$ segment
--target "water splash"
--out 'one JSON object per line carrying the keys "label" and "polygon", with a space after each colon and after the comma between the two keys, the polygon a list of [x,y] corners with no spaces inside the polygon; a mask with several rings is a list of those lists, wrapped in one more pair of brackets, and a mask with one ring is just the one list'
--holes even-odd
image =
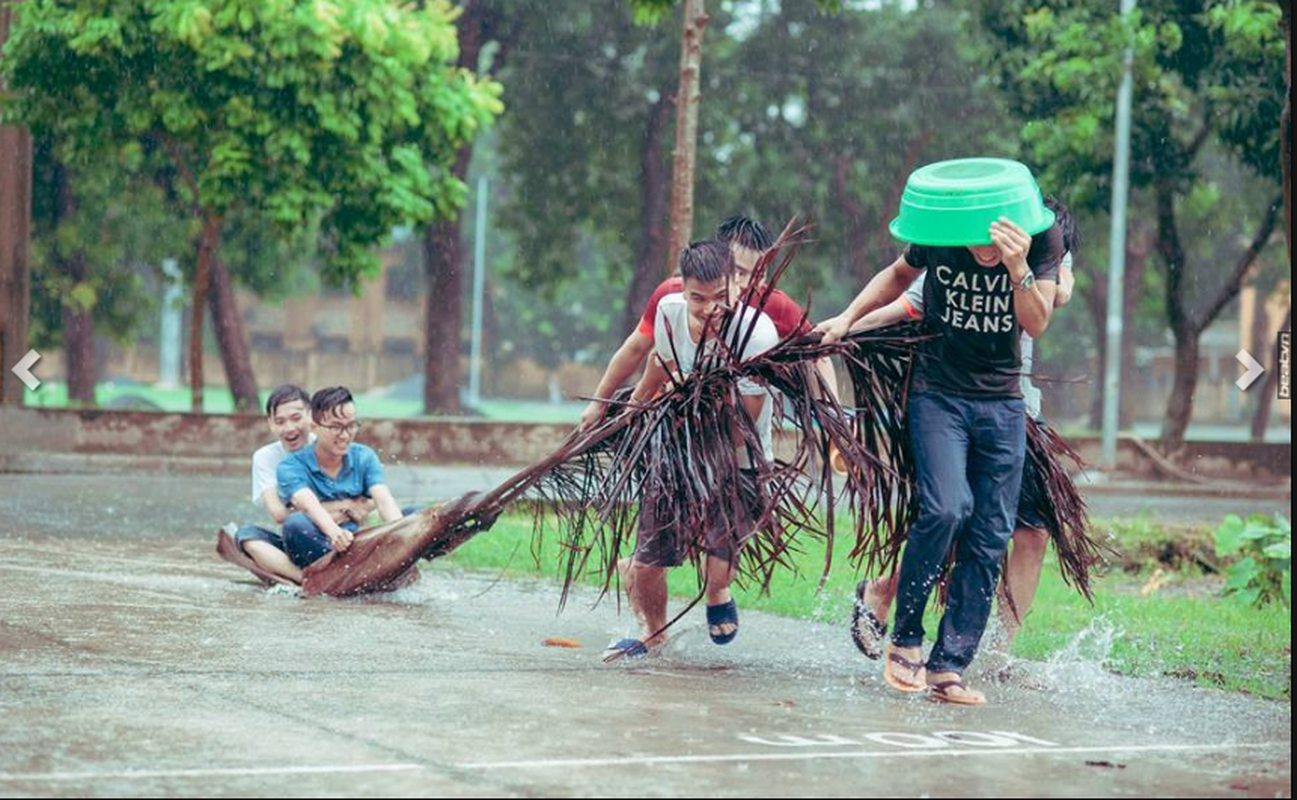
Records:
{"label": "water splash", "polygon": [[265,595],[269,597],[274,597],[299,598],[303,597],[303,591],[301,587],[287,584],[276,584],[265,589]]}
{"label": "water splash", "polygon": [[1101,615],[1096,617],[1065,646],[1050,656],[1042,665],[1043,674],[1048,678],[1070,682],[1079,679],[1089,679],[1084,682],[1110,682],[1113,664],[1112,660],[1114,648],[1118,640],[1124,635],[1124,631],[1112,623],[1106,616]]}

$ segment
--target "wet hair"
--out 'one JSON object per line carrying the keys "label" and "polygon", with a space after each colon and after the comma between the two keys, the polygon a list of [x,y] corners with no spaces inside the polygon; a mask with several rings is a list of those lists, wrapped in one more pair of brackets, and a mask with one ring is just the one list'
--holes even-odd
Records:
{"label": "wet hair", "polygon": [[679,261],[681,277],[686,280],[690,279],[709,284],[728,278],[733,274],[734,264],[729,245],[718,240],[706,240],[692,243],[681,251]]}
{"label": "wet hair", "polygon": [[318,390],[312,397],[311,402],[312,418],[317,422],[321,421],[329,411],[346,404],[354,402],[353,396],[346,387],[330,387]]}
{"label": "wet hair", "polygon": [[1055,197],[1051,195],[1044,195],[1044,205],[1055,213],[1056,220],[1055,224],[1059,227],[1063,237],[1064,246],[1067,251],[1077,255],[1081,244],[1081,236],[1075,220],[1067,206]]}
{"label": "wet hair", "polygon": [[760,252],[767,250],[773,245],[773,239],[770,233],[763,225],[747,216],[736,215],[723,219],[716,229],[716,239],[726,243],[736,243],[742,247]]}
{"label": "wet hair", "polygon": [[310,395],[301,387],[291,384],[282,384],[270,393],[266,405],[266,411],[267,417],[273,417],[276,410],[282,405],[296,401],[300,401],[310,407],[311,401]]}

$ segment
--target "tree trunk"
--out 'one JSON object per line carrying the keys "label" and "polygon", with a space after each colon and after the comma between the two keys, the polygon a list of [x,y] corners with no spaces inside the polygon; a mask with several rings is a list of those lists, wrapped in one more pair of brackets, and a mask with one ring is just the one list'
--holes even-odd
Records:
{"label": "tree trunk", "polygon": [[[68,397],[70,404],[85,407],[92,407],[96,404],[95,389],[97,382],[97,368],[93,314],[91,310],[64,303],[61,310],[66,364]],[[83,255],[77,253],[63,267],[68,275],[78,280],[84,280],[86,269]]]}
{"label": "tree trunk", "polygon": [[1200,346],[1200,332],[1191,327],[1173,331],[1175,338],[1175,368],[1172,392],[1168,402],[1165,423],[1161,439],[1162,450],[1169,456],[1179,457],[1184,444],[1186,431],[1191,419],[1199,370]]}
{"label": "tree trunk", "polygon": [[663,94],[649,109],[640,155],[641,198],[640,231],[632,279],[626,298],[620,330],[629,332],[637,326],[643,307],[661,278],[661,263],[678,257],[678,253],[667,253],[667,241],[663,225],[667,216],[668,178],[664,161],[663,143],[674,101],[671,96]]}
{"label": "tree trunk", "polygon": [[689,242],[692,235],[694,182],[697,145],[697,125],[701,91],[701,70],[703,34],[709,19],[705,7],[705,0],[685,0],[679,83],[677,94],[676,140],[673,165],[670,216],[671,224],[666,263],[666,275],[672,275],[676,268],[675,257]]}
{"label": "tree trunk", "polygon": [[243,328],[242,318],[239,312],[229,271],[219,258],[212,258],[211,264],[209,301],[213,325],[229,388],[233,396],[236,413],[258,413],[260,404],[259,393]]}
{"label": "tree trunk", "polygon": [[1166,269],[1166,305],[1168,320],[1175,339],[1175,378],[1165,414],[1161,441],[1163,452],[1174,458],[1181,450],[1192,410],[1193,402],[1192,391],[1196,386],[1197,379],[1199,330],[1189,314],[1185,294],[1185,279],[1186,257],[1179,234],[1175,211],[1175,192],[1169,176],[1162,176],[1155,182],[1155,192],[1157,216],[1157,247]]}
{"label": "tree trunk", "polygon": [[[425,299],[424,408],[426,414],[459,414],[464,411],[460,400],[462,303],[464,289],[463,278],[463,249],[460,238],[459,219],[436,221],[424,234],[423,251],[428,291]],[[458,160],[464,162],[462,171],[467,172],[467,147]],[[462,174],[457,166],[457,174]]]}
{"label": "tree trunk", "polygon": [[[464,252],[460,237],[461,215],[453,219],[435,221],[424,230],[422,245],[426,283],[424,334],[424,410],[426,414],[459,414],[464,411],[460,400],[462,303],[464,294]],[[501,25],[510,22],[510,16],[477,0],[468,0],[462,4],[457,26],[460,51],[458,66],[476,73],[479,69],[482,47],[491,40],[500,43],[494,59],[494,69],[499,69],[518,32],[517,17],[513,14],[514,25],[507,30],[501,30]],[[460,180],[466,179],[473,152],[472,144],[458,151],[451,173]]]}
{"label": "tree trunk", "polygon": [[[28,351],[30,288],[29,246],[31,219],[32,150],[30,135],[25,128],[0,125],[0,405],[23,405],[25,387],[11,369]],[[0,50],[7,39],[15,3],[0,0]]]}
{"label": "tree trunk", "polygon": [[[1271,351],[1275,356],[1269,360],[1270,366],[1263,384],[1258,388],[1260,392],[1258,406],[1253,418],[1251,428],[1251,439],[1255,442],[1263,442],[1269,425],[1274,401],[1277,394],[1280,375],[1277,347],[1277,341],[1275,347]],[[1290,307],[1280,330],[1291,330],[1291,309]],[[1266,330],[1267,338],[1270,332]]]}
{"label": "tree trunk", "polygon": [[[72,405],[93,406],[96,401],[97,366],[94,337],[93,309],[82,307],[73,293],[62,299],[60,310],[66,362],[68,397]],[[73,219],[78,211],[69,168],[55,159],[54,166],[54,180],[57,208],[57,224]],[[89,276],[84,252],[79,250],[70,254],[58,253],[57,272],[71,281],[74,287],[84,282]]]}
{"label": "tree trunk", "polygon": [[204,220],[198,243],[196,274],[191,301],[189,356],[191,399],[191,413],[202,413],[204,406],[203,338],[204,329],[203,323],[211,266],[219,240],[222,223],[221,217],[209,213]]}

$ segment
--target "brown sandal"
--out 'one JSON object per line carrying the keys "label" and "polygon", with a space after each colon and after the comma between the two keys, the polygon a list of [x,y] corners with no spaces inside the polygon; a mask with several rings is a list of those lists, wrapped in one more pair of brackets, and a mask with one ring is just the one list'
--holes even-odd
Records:
{"label": "brown sandal", "polygon": [[[926,673],[926,668],[924,664],[912,661],[896,653],[894,644],[889,643],[886,649],[884,669],[884,680],[892,688],[905,693],[922,693],[927,688],[924,684]],[[893,665],[898,665],[917,674],[918,683],[912,683],[899,679],[893,672]]]}
{"label": "brown sandal", "polygon": [[935,701],[958,705],[973,706],[985,705],[987,701],[984,696],[976,695],[955,696],[949,691],[956,688],[971,692],[960,678],[952,680],[939,682],[929,687],[931,697]]}

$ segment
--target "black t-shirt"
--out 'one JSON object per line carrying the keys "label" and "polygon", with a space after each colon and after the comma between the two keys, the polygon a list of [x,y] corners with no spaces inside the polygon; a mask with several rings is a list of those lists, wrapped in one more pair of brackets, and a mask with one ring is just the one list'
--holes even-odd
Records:
{"label": "black t-shirt", "polygon": [[[1020,378],[1021,366],[1020,325],[1014,310],[1014,288],[1007,268],[1002,264],[989,268],[979,265],[968,248],[909,245],[904,258],[911,267],[928,271],[924,289],[925,324],[941,336],[923,344],[915,369],[914,390],[919,391],[934,389],[967,396],[1021,398]],[[1060,262],[1065,251],[1061,230],[1056,226],[1034,237],[1026,261],[1038,280],[1057,280]]]}

